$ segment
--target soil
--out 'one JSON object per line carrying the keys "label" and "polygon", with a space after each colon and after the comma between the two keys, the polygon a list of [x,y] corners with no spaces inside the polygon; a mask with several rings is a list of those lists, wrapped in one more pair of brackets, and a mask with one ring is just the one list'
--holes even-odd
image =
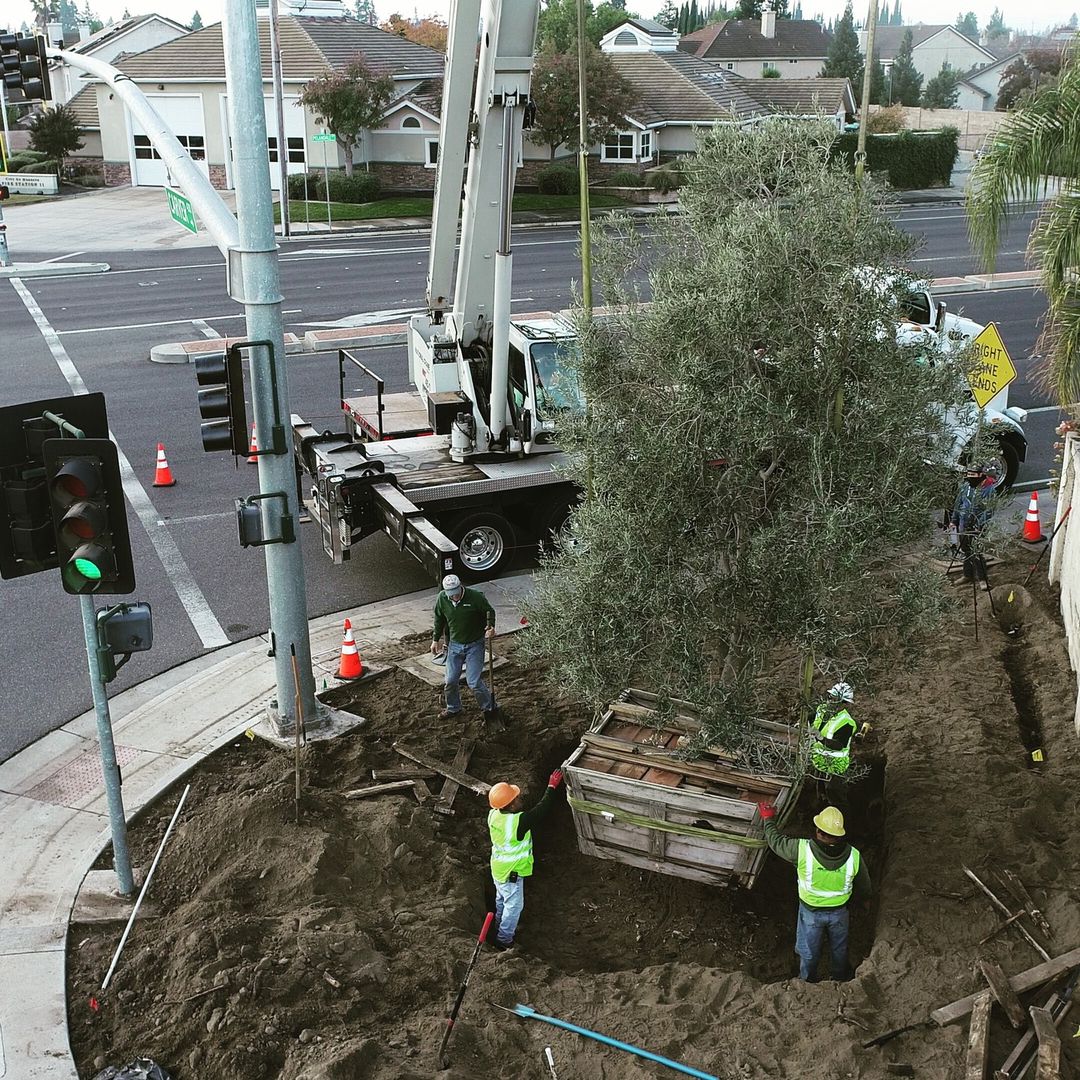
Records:
{"label": "soil", "polygon": [[[854,981],[805,984],[794,978],[795,879],[792,868],[771,856],[753,890],[712,888],[579,855],[569,809],[560,801],[536,835],[536,874],[529,880],[517,950],[481,953],[454,1033],[450,1068],[440,1074],[436,1052],[491,897],[484,800],[463,788],[451,818],[434,815],[407,792],[348,802],[342,792],[371,782],[371,771],[407,765],[390,747],[397,738],[449,763],[464,733],[479,738],[468,772],[489,782],[509,778],[538,798],[548,775],[575,747],[590,714],[551,690],[543,671],[510,663],[495,675],[509,727],[486,735],[466,693],[466,718],[440,724],[438,691],[399,670],[331,692],[332,703],[367,717],[360,730],[304,751],[300,824],[294,821],[292,755],[244,738],[212,756],[190,776],[192,790],[150,890],[157,914],[137,923],[107,994],[98,991],[123,925],[71,926],[68,950],[70,1039],[83,1077],[143,1055],[155,1059],[177,1080],[412,1080],[416,1078],[550,1078],[542,1050],[550,1045],[561,1080],[627,1080],[673,1074],[621,1051],[491,1007],[520,1003],[724,1078],[888,1077],[890,1063],[911,1064],[917,1077],[962,1077],[967,1025],[920,1028],[869,1050],[860,1044],[877,1034],[926,1019],[931,1010],[980,988],[976,959],[991,958],[1012,974],[1041,960],[1012,928],[989,936],[1001,919],[962,874],[961,865],[1008,867],[1024,881],[1052,926],[1051,956],[1080,944],[1080,811],[1076,799],[1080,762],[1072,720],[1075,688],[1052,593],[1041,575],[1021,587],[1032,555],[1016,551],[994,571],[995,618],[980,592],[978,642],[973,637],[971,593],[956,588],[957,609],[920,662],[857,694],[855,717],[874,726],[858,749],[870,775],[844,794],[850,829],[872,872],[875,900],[852,913]],[[130,831],[134,859],[148,866],[180,795],[178,786],[145,813]],[[990,1064],[1000,1064],[1017,1037],[995,1010]],[[821,804],[807,785],[796,831]],[[1065,1060],[1080,1069],[1080,1051],[1063,1025]],[[425,642],[405,642],[385,660],[417,653]],[[1023,999],[1042,1004],[1051,989],[1044,986]]]}

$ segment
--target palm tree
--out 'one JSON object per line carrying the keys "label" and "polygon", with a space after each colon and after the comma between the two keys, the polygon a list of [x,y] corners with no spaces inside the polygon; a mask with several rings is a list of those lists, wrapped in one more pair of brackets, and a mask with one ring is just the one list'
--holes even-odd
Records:
{"label": "palm tree", "polygon": [[1059,178],[1059,192],[1044,204],[1029,239],[1028,257],[1041,271],[1050,309],[1038,349],[1046,359],[1040,375],[1064,405],[1080,402],[1080,64],[1075,47],[1067,58],[1056,84],[1041,86],[1026,97],[991,136],[989,149],[977,160],[968,197],[969,233],[973,246],[987,268],[992,271],[1001,236],[1010,213],[1023,212],[1049,191],[1051,178]]}

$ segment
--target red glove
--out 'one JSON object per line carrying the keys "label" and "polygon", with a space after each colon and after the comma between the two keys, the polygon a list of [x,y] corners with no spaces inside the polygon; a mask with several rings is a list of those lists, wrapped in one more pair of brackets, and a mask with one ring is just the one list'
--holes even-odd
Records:
{"label": "red glove", "polygon": [[563,781],[563,773],[561,769],[555,769],[550,775],[548,783],[548,787],[552,789],[557,789]]}
{"label": "red glove", "polygon": [[763,821],[771,820],[776,814],[776,806],[766,801],[759,801],[757,805],[761,817]]}

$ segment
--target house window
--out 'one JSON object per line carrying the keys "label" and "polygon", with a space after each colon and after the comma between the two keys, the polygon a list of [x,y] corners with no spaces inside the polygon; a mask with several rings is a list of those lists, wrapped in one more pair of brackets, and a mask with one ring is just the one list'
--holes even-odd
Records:
{"label": "house window", "polygon": [[615,38],[613,44],[617,46],[627,46],[636,47],[638,44],[637,36],[631,31],[621,31]]}
{"label": "house window", "polygon": [[610,134],[602,147],[601,161],[634,161],[635,138],[632,130]]}
{"label": "house window", "polygon": [[790,59],[788,64],[797,64],[799,61],[796,59]]}
{"label": "house window", "polygon": [[643,162],[652,159],[652,132],[640,132],[640,148],[639,157]]}
{"label": "house window", "polygon": [[412,116],[407,116],[402,120],[401,127],[402,130],[412,130],[421,128],[421,123],[418,117]]}
{"label": "house window", "polygon": [[727,70],[733,70],[734,66],[734,62],[728,62],[726,65]]}
{"label": "house window", "polygon": [[439,146],[438,139],[428,139],[426,142],[426,156],[425,163],[426,167],[431,168],[436,167],[438,160],[438,154]]}
{"label": "house window", "polygon": [[133,138],[135,151],[135,158],[141,160],[151,160],[156,159],[160,160],[160,156],[153,148],[148,136],[136,134]]}
{"label": "house window", "polygon": [[[306,163],[306,154],[304,142],[304,137],[287,137],[286,141],[288,162],[302,164]],[[278,162],[277,136],[267,136],[269,162],[273,164]]]}

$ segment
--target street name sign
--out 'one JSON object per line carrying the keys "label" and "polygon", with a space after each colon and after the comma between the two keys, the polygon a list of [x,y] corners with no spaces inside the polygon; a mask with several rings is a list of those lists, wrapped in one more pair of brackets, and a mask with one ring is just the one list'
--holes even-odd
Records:
{"label": "street name sign", "polygon": [[167,199],[172,219],[193,233],[197,233],[198,229],[193,207],[189,199],[179,192],[166,188]]}
{"label": "street name sign", "polygon": [[328,132],[326,133],[318,133],[313,136],[313,141],[318,142],[336,142],[336,135]]}
{"label": "street name sign", "polygon": [[973,367],[968,375],[969,384],[976,403],[983,409],[996,395],[1016,378],[1017,372],[995,323],[991,321],[973,341],[975,354]]}

